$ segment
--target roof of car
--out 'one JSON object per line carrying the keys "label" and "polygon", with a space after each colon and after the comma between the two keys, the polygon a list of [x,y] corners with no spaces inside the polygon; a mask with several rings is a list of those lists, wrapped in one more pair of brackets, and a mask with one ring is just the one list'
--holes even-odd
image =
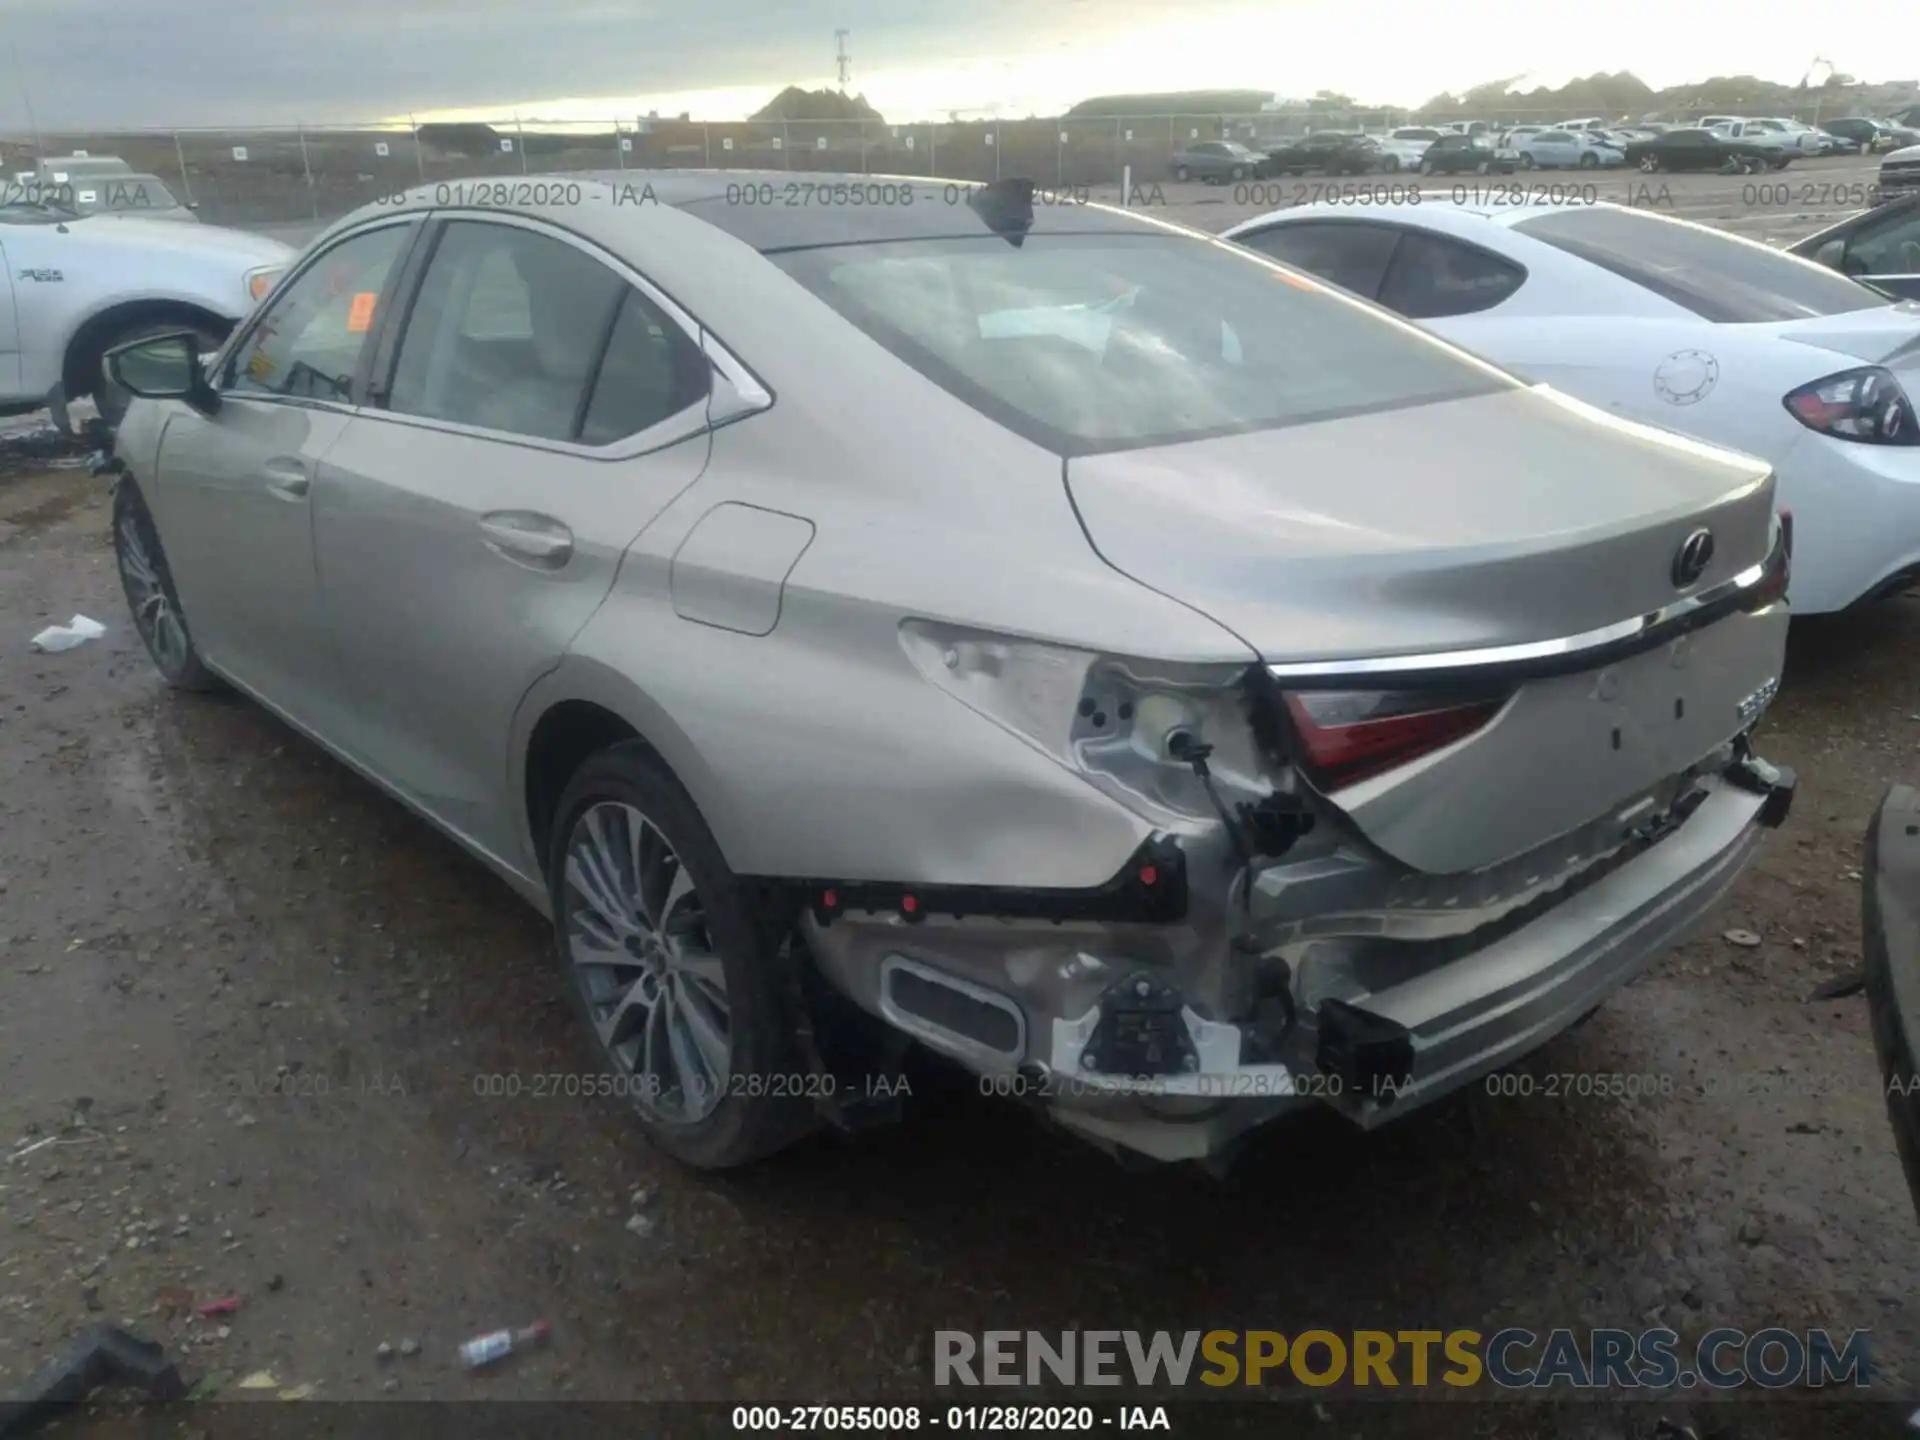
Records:
{"label": "roof of car", "polygon": [[[984,183],[892,175],[745,169],[583,172],[473,179],[416,185],[398,199],[364,207],[330,228],[343,229],[372,215],[430,209],[481,209],[551,218],[562,224],[581,209],[634,212],[650,206],[671,207],[709,224],[764,253],[835,245],[981,236],[995,233],[971,202],[988,187]],[[1029,234],[1099,233],[1136,234],[1155,228],[1172,233],[1187,233],[1185,227],[1084,199],[1085,191],[1055,191],[1037,183]]]}

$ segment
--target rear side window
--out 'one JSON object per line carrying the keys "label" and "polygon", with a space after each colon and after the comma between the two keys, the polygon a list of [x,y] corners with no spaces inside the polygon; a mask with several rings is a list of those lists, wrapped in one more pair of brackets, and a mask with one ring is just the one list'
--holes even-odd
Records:
{"label": "rear side window", "polygon": [[538,438],[562,440],[573,438],[592,376],[627,286],[618,275],[588,254],[562,241],[514,226],[461,220],[445,227],[408,318],[395,363],[387,407],[393,411]]}
{"label": "rear side window", "polygon": [[1512,295],[1526,279],[1526,270],[1501,256],[1447,238],[1418,231],[1407,231],[1402,237],[1379,293],[1380,303],[1411,319],[1432,319],[1469,314],[1491,309]]}
{"label": "rear side window", "polygon": [[1369,299],[1376,299],[1400,233],[1388,227],[1360,222],[1302,223],[1280,225],[1240,238],[1239,242],[1281,261]]}
{"label": "rear side window", "polygon": [[601,445],[635,434],[708,397],[711,369],[698,346],[640,292],[628,288],[599,368],[578,437],[582,444]]}
{"label": "rear side window", "polygon": [[1560,210],[1516,222],[1515,230],[1611,271],[1709,320],[1721,323],[1777,322],[1857,311],[1887,303],[1885,297],[1820,265],[1729,234],[1632,209],[1599,206]]}
{"label": "rear side window", "polygon": [[769,258],[907,363],[1007,427],[1065,454],[1154,445],[1491,392],[1518,384],[1509,377],[1333,292],[1274,267],[1237,246],[1175,234],[1031,234],[1018,249],[995,237],[777,251]]}

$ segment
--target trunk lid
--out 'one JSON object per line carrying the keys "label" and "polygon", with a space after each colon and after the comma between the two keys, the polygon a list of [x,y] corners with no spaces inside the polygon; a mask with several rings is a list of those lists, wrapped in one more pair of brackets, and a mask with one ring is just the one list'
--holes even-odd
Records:
{"label": "trunk lid", "polygon": [[[1727,582],[1765,560],[1772,541],[1773,480],[1763,462],[1626,422],[1545,390],[1516,391],[1151,449],[1071,459],[1068,484],[1093,544],[1116,568],[1230,627],[1280,672],[1280,685],[1359,690],[1400,689],[1398,682],[1287,678],[1303,668],[1442,652],[1475,652],[1564,640],[1632,622]],[[1654,649],[1511,683],[1511,697],[1484,727],[1405,764],[1327,795],[1380,848],[1417,869],[1453,874],[1494,865],[1619,810],[1622,834],[1651,818],[1640,800],[1751,724],[1755,702],[1778,678],[1786,625],[1784,605],[1736,614]],[[1675,584],[1680,548],[1701,527],[1713,533],[1713,558],[1690,585]],[[1476,667],[1471,655],[1449,672],[1455,682]]]}
{"label": "trunk lid", "polygon": [[1883,365],[1905,379],[1920,371],[1920,302],[1907,301],[1836,314],[1753,326],[1757,330],[1765,330],[1794,343],[1825,350],[1868,364]]}
{"label": "trunk lid", "polygon": [[1234,631],[1270,662],[1304,662],[1501,646],[1573,636],[1656,610],[1682,598],[1671,575],[1677,550],[1703,524],[1715,534],[1714,558],[1689,591],[1711,588],[1765,557],[1771,524],[1772,488],[1764,462],[1619,419],[1541,388],[1443,402],[1168,446],[1076,457],[1066,467],[1070,491],[1095,549],[1122,573],[1195,607]]}

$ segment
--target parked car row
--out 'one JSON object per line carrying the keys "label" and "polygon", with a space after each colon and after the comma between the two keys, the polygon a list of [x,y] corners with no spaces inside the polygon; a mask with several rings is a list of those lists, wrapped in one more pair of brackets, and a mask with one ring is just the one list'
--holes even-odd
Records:
{"label": "parked car row", "polygon": [[[1106,1148],[1163,1159],[1214,1157],[1257,1124],[1322,1104],[1372,1128],[1527,1054],[1596,1008],[1713,905],[1787,814],[1796,786],[1751,740],[1781,680],[1790,584],[1818,608],[1912,528],[1891,522],[1908,368],[1890,355],[1917,325],[1841,274],[1762,248],[1707,254],[1685,225],[1647,249],[1607,211],[1540,211],[1517,223],[1440,204],[1352,221],[1330,208],[1265,217],[1235,245],[1127,209],[1036,205],[1032,182],[919,187],[916,204],[831,211],[725,205],[726,174],[649,174],[654,206],[599,203],[624,177],[568,176],[589,202],[448,206],[427,186],[330,226],[210,358],[190,333],[120,347],[110,367],[137,399],[118,432],[114,544],[134,623],[167,682],[249,694],[432,820],[544,913],[584,1038],[659,1148],[698,1166],[735,1166],[873,1110],[871,1080],[918,1042]],[[1764,375],[1777,421],[1819,453],[1786,465],[1754,413],[1746,452],[1679,436],[1695,415],[1756,411]],[[1817,465],[1829,489],[1869,492],[1881,506],[1779,515],[1780,490]],[[1604,357],[1609,394],[1592,397],[1574,355]]]}

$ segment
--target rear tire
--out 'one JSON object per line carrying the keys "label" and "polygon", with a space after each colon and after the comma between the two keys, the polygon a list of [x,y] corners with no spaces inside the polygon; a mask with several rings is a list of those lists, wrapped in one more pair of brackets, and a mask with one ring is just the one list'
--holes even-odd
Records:
{"label": "rear tire", "polygon": [[[195,335],[199,352],[204,353],[217,349],[224,337],[201,326],[170,322],[146,321],[131,326],[112,335],[101,348],[101,354],[118,346],[153,336],[189,330]],[[92,397],[103,421],[111,428],[117,428],[134,397],[108,379],[103,363]]]}
{"label": "rear tire", "polygon": [[1599,157],[1590,151],[1582,154],[1578,163],[1580,169],[1593,169],[1599,166]]}
{"label": "rear tire", "polygon": [[583,764],[563,792],[548,845],[548,875],[556,948],[571,999],[603,1067],[624,1086],[644,1132],[658,1149],[697,1169],[730,1169],[766,1157],[807,1135],[817,1121],[799,1045],[798,986],[787,967],[801,962],[790,949],[791,929],[771,922],[755,896],[733,875],[692,799],[654,754],[638,741],[601,751]]}
{"label": "rear tire", "polygon": [[1530,171],[1536,168],[1536,162],[1531,152],[1521,151],[1519,158],[1519,168],[1524,171]]}
{"label": "rear tire", "polygon": [[117,564],[135,628],[162,677],[174,689],[209,694],[226,688],[223,682],[203,665],[194,643],[151,514],[134,482],[124,478],[115,490],[113,509],[114,546]]}

